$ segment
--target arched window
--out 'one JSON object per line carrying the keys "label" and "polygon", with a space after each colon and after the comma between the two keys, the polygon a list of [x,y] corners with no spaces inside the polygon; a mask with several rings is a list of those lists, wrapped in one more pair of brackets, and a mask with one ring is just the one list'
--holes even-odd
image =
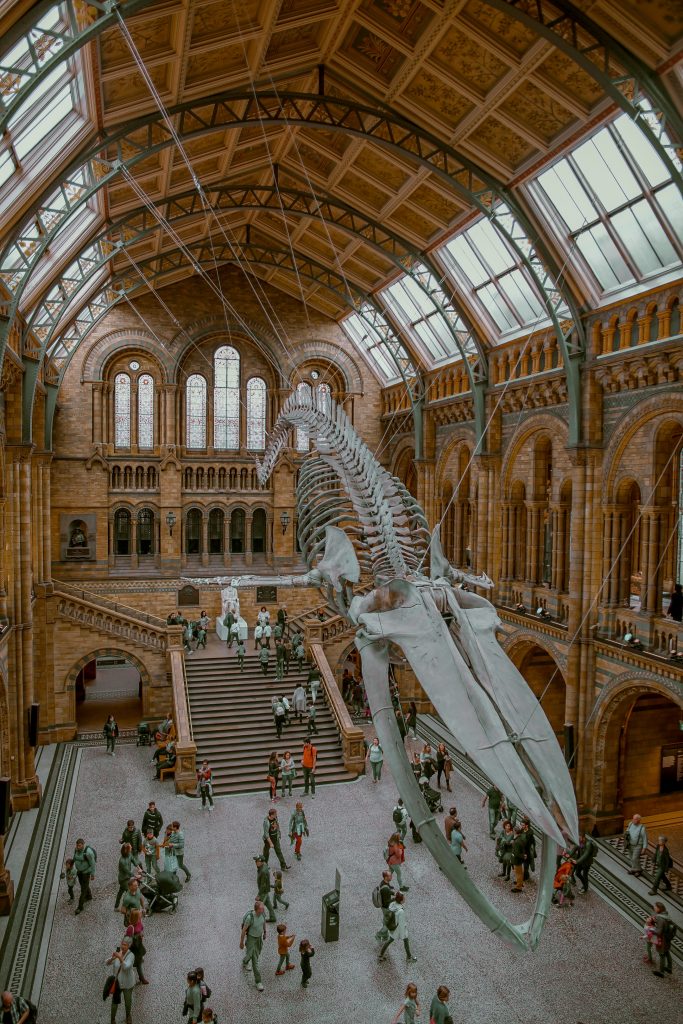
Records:
{"label": "arched window", "polygon": [[252,524],[252,549],[253,553],[264,553],[266,549],[266,536],[267,522],[265,509],[260,508],[254,509]]}
{"label": "arched window", "polygon": [[114,533],[115,555],[130,555],[130,514],[128,510],[124,509],[120,509],[115,513],[114,522]]}
{"label": "arched window", "polygon": [[231,553],[244,553],[245,531],[245,512],[241,509],[234,509],[231,516],[231,530],[230,545]]}
{"label": "arched window", "polygon": [[120,448],[130,448],[130,406],[131,384],[130,377],[125,373],[118,373],[115,378],[114,402],[115,408],[115,447]]}
{"label": "arched window", "polygon": [[329,384],[322,382],[317,386],[318,402],[318,406],[320,410],[328,414],[331,412],[331,390]]}
{"label": "arched window", "polygon": [[154,513],[151,509],[145,508],[138,513],[137,545],[139,555],[154,555]]}
{"label": "arched window", "polygon": [[236,349],[229,346],[223,346],[216,351],[214,358],[214,448],[219,449],[238,449],[240,445],[239,429],[240,409],[240,356]]}
{"label": "arched window", "polygon": [[188,377],[186,387],[186,433],[188,449],[206,449],[206,381],[200,374],[193,374]]}
{"label": "arched window", "polygon": [[[308,431],[298,427],[295,432],[295,447],[297,452],[309,452],[310,442]],[[297,393],[303,397],[307,396],[310,398],[312,395],[310,384],[302,381],[297,386]]]}
{"label": "arched window", "polygon": [[198,509],[192,509],[188,511],[186,519],[186,554],[201,554],[202,517],[202,512]]}
{"label": "arched window", "polygon": [[143,449],[152,449],[154,444],[154,380],[149,374],[142,374],[138,379],[138,448]]}
{"label": "arched window", "polygon": [[214,554],[219,554],[223,552],[224,512],[219,509],[212,509],[209,515],[208,533],[209,553]]}
{"label": "arched window", "polygon": [[252,450],[260,450],[265,448],[266,416],[266,383],[261,377],[253,377],[248,381],[247,388],[247,449]]}

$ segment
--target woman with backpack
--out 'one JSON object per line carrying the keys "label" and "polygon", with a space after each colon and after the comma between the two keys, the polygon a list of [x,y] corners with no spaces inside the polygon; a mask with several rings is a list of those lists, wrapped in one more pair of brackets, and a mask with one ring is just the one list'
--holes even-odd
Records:
{"label": "woman with backpack", "polygon": [[381,776],[383,761],[383,750],[379,742],[379,738],[375,736],[372,741],[370,746],[367,751],[366,758],[371,765],[373,777],[373,784],[381,780]]}
{"label": "woman with backpack", "polygon": [[103,728],[103,732],[106,742],[106,753],[112,754],[110,755],[115,757],[115,744],[119,734],[119,728],[113,714],[110,714],[107,719]]}
{"label": "woman with backpack", "polygon": [[389,932],[389,937],[381,946],[378,957],[378,961],[384,961],[386,957],[386,951],[391,943],[397,940],[403,941],[406,954],[407,962],[416,962],[417,958],[413,956],[410,948],[406,917],[403,905],[405,897],[402,891],[395,894],[394,899],[389,906],[386,925]]}

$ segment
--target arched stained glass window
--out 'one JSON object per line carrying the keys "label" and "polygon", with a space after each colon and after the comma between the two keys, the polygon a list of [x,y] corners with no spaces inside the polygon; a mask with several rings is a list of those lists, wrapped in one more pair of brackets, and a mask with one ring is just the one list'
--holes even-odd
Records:
{"label": "arched stained glass window", "polygon": [[202,449],[206,447],[206,381],[200,374],[194,374],[188,377],[186,387],[186,433],[188,449]]}
{"label": "arched stained glass window", "polygon": [[331,412],[331,390],[329,384],[322,382],[317,387],[319,408],[323,411],[328,414]]}
{"label": "arched stained glass window", "polygon": [[115,378],[114,402],[115,406],[115,447],[120,448],[129,448],[131,443],[130,432],[130,407],[131,385],[130,377],[125,373],[118,373]]}
{"label": "arched stained glass window", "polygon": [[253,377],[248,381],[247,388],[247,449],[252,450],[260,450],[265,448],[266,416],[266,397],[267,393],[265,381],[259,377]]}
{"label": "arched stained glass window", "polygon": [[[308,431],[298,427],[295,432],[295,447],[297,452],[308,452],[310,444],[309,435]],[[301,396],[307,396],[310,398],[312,394],[310,384],[302,381],[297,386],[297,393]]]}
{"label": "arched stained glass window", "polygon": [[138,447],[142,449],[152,449],[154,444],[154,379],[148,374],[142,374],[138,379]]}
{"label": "arched stained glass window", "polygon": [[228,346],[223,346],[216,351],[214,358],[214,448],[219,449],[238,449],[240,444],[239,430],[240,410],[240,356],[235,348]]}

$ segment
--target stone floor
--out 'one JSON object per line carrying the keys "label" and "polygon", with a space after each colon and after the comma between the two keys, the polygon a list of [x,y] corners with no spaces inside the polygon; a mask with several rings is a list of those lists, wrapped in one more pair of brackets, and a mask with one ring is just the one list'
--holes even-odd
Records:
{"label": "stone floor", "polygon": [[[241,917],[254,900],[255,870],[251,856],[259,851],[262,822],[269,805],[267,794],[222,798],[211,816],[193,800],[175,797],[170,783],[152,781],[148,750],[122,745],[113,761],[99,748],[83,749],[67,848],[82,834],[99,851],[93,903],[77,918],[61,884],[40,1002],[41,1024],[83,1023],[109,1020],[109,1006],[101,1002],[104,962],[122,935],[121,918],[113,911],[120,830],[129,814],[139,823],[149,798],[155,798],[166,821],[179,817],[186,831],[186,856],[193,878],[183,889],[177,914],[157,914],[145,919],[149,986],[134,991],[134,1024],[180,1021],[186,970],[202,964],[214,993],[210,1000],[222,1023],[277,1024],[388,1024],[396,1013],[407,981],[414,980],[427,1007],[438,983],[450,985],[452,1014],[457,1024],[579,1024],[644,1024],[653,1020],[674,1021],[683,993],[681,974],[660,981],[642,964],[643,944],[637,931],[594,894],[577,898],[574,909],[553,909],[540,947],[534,954],[517,954],[491,935],[443,879],[425,848],[407,841],[407,918],[417,964],[405,965],[402,949],[391,947],[387,963],[378,963],[374,935],[380,917],[369,896],[383,868],[382,851],[392,828],[391,810],[397,794],[389,776],[376,786],[368,779],[323,788],[306,805],[311,835],[304,848],[304,859],[285,874],[286,898],[292,903],[285,919],[298,938],[309,937],[316,948],[311,987],[302,991],[298,971],[276,979],[275,936],[270,930],[261,961],[266,992],[256,992],[251,977],[241,970],[238,943]],[[454,796],[469,844],[467,864],[478,885],[515,919],[526,917],[535,888],[515,897],[499,878],[478,793],[456,775]],[[327,946],[320,937],[320,897],[334,885],[335,867],[342,876],[341,940]],[[285,827],[293,800],[277,803]]]}

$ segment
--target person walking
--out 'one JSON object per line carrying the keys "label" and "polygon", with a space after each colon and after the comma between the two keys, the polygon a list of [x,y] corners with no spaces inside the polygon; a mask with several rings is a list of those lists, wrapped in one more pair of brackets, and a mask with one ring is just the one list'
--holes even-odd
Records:
{"label": "person walking", "polygon": [[112,995],[111,1010],[111,1024],[115,1024],[118,1009],[123,997],[126,1024],[132,1024],[132,995],[136,983],[135,958],[130,946],[130,939],[125,935],[121,940],[119,947],[105,963],[112,968],[111,972],[115,980],[115,987]]}
{"label": "person walking", "polygon": [[391,1024],[398,1024],[402,1016],[404,1024],[417,1024],[417,1017],[420,1013],[420,1005],[418,999],[418,992],[417,987],[414,983],[409,983],[406,988],[403,1001],[399,1010]]}
{"label": "person walking", "polygon": [[523,834],[521,823],[514,828],[514,837],[511,850],[512,856],[512,862],[515,874],[515,883],[510,891],[517,893],[523,891],[524,885],[524,862],[526,854],[526,841]]}
{"label": "person walking", "polygon": [[311,798],[315,799],[315,774],[317,761],[318,751],[309,738],[304,739],[301,763],[303,773],[304,796],[308,795],[310,786]]}
{"label": "person walking", "polygon": [[405,719],[401,708],[400,706],[395,709],[396,724],[400,734],[402,742],[404,742],[407,734],[407,728]]}
{"label": "person walking", "polygon": [[442,773],[445,779],[447,791],[451,793],[450,778],[452,767],[452,762],[450,756],[444,743],[440,743],[437,748],[436,756],[437,778],[437,786],[441,789],[441,779]]}
{"label": "person walking", "polygon": [[417,741],[417,735],[416,731],[417,723],[417,710],[415,701],[410,701],[408,715],[406,719],[406,723],[408,734],[409,736],[412,729],[413,739]]}
{"label": "person walking", "polygon": [[282,799],[285,795],[285,787],[287,787],[289,796],[292,796],[292,784],[296,774],[295,764],[290,751],[285,751],[284,755],[280,762],[281,792]]}
{"label": "person walking", "polygon": [[246,951],[242,963],[243,970],[253,971],[255,984],[258,991],[264,991],[259,968],[259,960],[266,934],[266,922],[265,907],[260,900],[256,899],[252,910],[245,914],[242,923],[239,948]]}
{"label": "person walking", "polygon": [[[588,892],[589,885],[588,882],[590,869],[597,853],[597,844],[581,829],[579,833],[579,842],[573,848],[570,854],[571,858],[574,863],[573,875],[577,878],[580,884],[579,893],[584,894]],[[528,831],[532,834],[530,827]]]}
{"label": "person walking", "polygon": [[655,925],[654,929],[655,939],[655,944],[659,957],[659,970],[652,971],[654,975],[660,978],[672,973],[671,943],[677,931],[676,925],[671,920],[664,904],[657,902],[653,906]]}
{"label": "person walking", "polygon": [[263,627],[270,623],[270,614],[265,606],[261,606],[261,607],[257,615],[257,622]]}
{"label": "person walking", "polygon": [[304,836],[309,836],[309,831],[307,821],[302,802],[298,801],[290,817],[288,832],[290,837],[290,842],[294,844],[294,851],[297,860],[301,860],[301,854],[302,840]]}
{"label": "person walking", "polygon": [[187,974],[187,985],[185,993],[185,1000],[183,1010],[183,1015],[187,1014],[187,1018],[188,1024],[198,1024],[201,1013],[201,991],[196,972],[192,971]]}
{"label": "person walking", "polygon": [[205,649],[207,640],[207,630],[203,626],[199,625],[197,631],[197,635],[196,650],[199,650],[200,646]]}
{"label": "person walking", "polygon": [[236,653],[239,667],[241,674],[244,670],[244,666],[246,651],[245,642],[240,639],[237,644]]}
{"label": "person walking", "polygon": [[233,621],[229,629],[227,648],[231,650],[233,642],[239,647],[240,642],[239,633],[239,625],[237,621]]}
{"label": "person walking", "polygon": [[293,712],[296,716],[299,722],[303,722],[303,716],[306,711],[306,706],[307,702],[306,693],[303,685],[298,684],[293,692],[292,699],[292,704]]}
{"label": "person walking", "polygon": [[433,998],[430,1007],[430,1024],[453,1024],[453,1020],[448,1007],[448,1001],[450,996],[450,992],[447,986],[443,985],[438,987],[436,994]]}
{"label": "person walking", "polygon": [[301,986],[306,989],[312,976],[310,961],[316,953],[309,940],[305,939],[299,944],[300,964],[302,973]]}
{"label": "person walking", "polygon": [[284,894],[283,871],[273,869],[273,907],[277,908],[278,904],[282,905],[286,911],[289,907],[289,903],[284,898]]}
{"label": "person walking", "polygon": [[178,821],[172,821],[171,830],[168,842],[174,854],[177,862],[177,867],[184,872],[186,883],[191,879],[191,874],[186,867],[184,863],[185,843],[185,838],[184,833]]}
{"label": "person walking", "polygon": [[317,735],[318,733],[316,722],[316,716],[317,712],[315,703],[313,703],[308,706],[307,733],[308,737],[313,734]]}
{"label": "person walking", "polygon": [[277,857],[281,867],[284,870],[288,870],[289,866],[285,861],[281,848],[281,832],[276,809],[271,807],[263,823],[263,860],[268,863],[271,849],[275,851]]}
{"label": "person walking", "polygon": [[284,678],[285,658],[285,653],[284,646],[279,639],[277,640],[275,645],[276,667],[276,676],[277,680],[281,680]]}
{"label": "person walking", "polygon": [[139,887],[139,880],[136,878],[131,878],[128,883],[127,890],[123,897],[119,910],[124,916],[124,923],[128,925],[131,910],[135,909],[144,911],[145,907],[145,901]]}
{"label": "person walking", "polygon": [[206,807],[208,801],[208,809],[211,813],[214,808],[214,803],[212,793],[212,771],[208,764],[208,760],[204,759],[201,765],[197,770],[197,795],[201,797],[202,803],[202,808]]}
{"label": "person walking", "polygon": [[404,805],[402,798],[399,798],[392,812],[392,819],[402,842],[404,842],[407,833],[408,825],[408,812]]}
{"label": "person walking", "polygon": [[417,958],[411,952],[404,906],[405,898],[403,892],[397,892],[388,909],[387,926],[390,936],[383,942],[378,955],[378,961],[386,961],[386,952],[390,944],[397,940],[403,941],[406,954],[407,962],[416,962]]}
{"label": "person walking", "polygon": [[630,853],[631,862],[631,866],[627,873],[640,877],[642,875],[641,862],[641,856],[643,851],[647,848],[648,842],[646,829],[642,823],[640,814],[634,814],[631,821],[625,831],[626,850]]}
{"label": "person walking", "polygon": [[132,848],[130,843],[124,843],[120,849],[120,857],[118,863],[118,883],[119,887],[115,901],[114,909],[118,910],[121,899],[127,891],[129,882],[133,877],[137,877],[138,867],[137,859],[133,856]]}
{"label": "person walking", "polygon": [[80,891],[79,900],[74,915],[79,915],[84,908],[86,902],[92,900],[92,895],[90,889],[90,882],[95,879],[96,856],[94,849],[85,843],[84,839],[77,838],[73,857],[74,867],[76,868]]}
{"label": "person walking", "polygon": [[462,832],[462,828],[460,820],[456,819],[451,833],[450,842],[451,849],[460,863],[464,865],[462,857],[462,850],[468,851],[464,836]]}
{"label": "person walking", "polygon": [[660,835],[658,841],[654,856],[654,868],[655,870],[652,888],[648,891],[652,895],[657,894],[659,885],[663,883],[666,891],[671,891],[672,886],[667,874],[674,863],[667,845],[668,840],[666,836]]}
{"label": "person walking", "polygon": [[313,667],[309,672],[308,677],[308,682],[311,694],[311,701],[315,704],[321,683],[320,671],[317,667]]}
{"label": "person walking", "polygon": [[125,934],[130,942],[130,948],[133,953],[135,966],[140,983],[145,985],[149,983],[144,974],[143,967],[146,950],[143,940],[144,931],[144,927],[141,910],[132,909],[129,914],[129,923],[126,929]]}
{"label": "person walking", "polygon": [[277,794],[277,789],[280,770],[280,758],[277,751],[272,751],[269,758],[267,780],[269,784],[270,799],[273,803],[278,799]]}
{"label": "person walking", "polygon": [[128,843],[130,844],[134,858],[139,861],[141,857],[143,842],[143,836],[141,830],[136,828],[135,823],[133,819],[129,819],[123,832],[120,841],[121,845]]}
{"label": "person walking", "polygon": [[31,1017],[31,1007],[27,1001],[20,995],[15,995],[8,991],[3,991],[1,997],[1,1004],[0,1019],[3,1024],[28,1024]]}
{"label": "person walking", "polygon": [[383,761],[383,749],[380,744],[378,737],[375,736],[372,741],[369,747],[366,755],[366,759],[371,765],[374,784],[381,780],[381,776]]}
{"label": "person walking", "polygon": [[500,876],[509,882],[513,860],[513,851],[512,849],[515,836],[511,823],[506,820],[496,842],[496,854],[501,866]]}
{"label": "person walking", "polygon": [[271,884],[269,868],[262,855],[255,855],[254,860],[256,865],[257,877],[257,896],[268,912],[268,922],[273,923],[276,921],[275,910],[271,898]]}
{"label": "person walking", "polygon": [[270,623],[266,622],[263,627],[262,642],[270,651],[272,633],[272,629]]}
{"label": "person walking", "polygon": [[268,668],[270,656],[270,652],[268,647],[264,645],[260,649],[258,657],[262,672],[264,676],[268,676]]}
{"label": "person walking", "polygon": [[64,863],[64,871],[60,877],[65,879],[68,893],[68,902],[71,903],[74,901],[74,889],[78,876],[74,863],[73,858],[67,858]]}
{"label": "person walking", "polygon": [[263,635],[263,626],[257,622],[254,631],[254,649],[258,651],[261,646],[261,643]]}
{"label": "person walking", "polygon": [[481,807],[488,805],[488,814],[489,838],[494,839],[496,826],[500,817],[503,795],[497,787],[492,784],[486,792],[482,800]]}
{"label": "person walking", "polygon": [[150,827],[157,839],[163,824],[163,818],[154,801],[150,801],[147,809],[144,813],[142,821],[142,831],[146,834]]}
{"label": "person walking", "polygon": [[145,862],[145,872],[150,875],[157,873],[158,869],[157,861],[158,851],[157,841],[151,828],[147,832],[146,836],[143,842],[143,850]]}
{"label": "person walking", "polygon": [[282,737],[282,731],[285,720],[285,710],[283,704],[277,697],[273,697],[271,702],[272,706],[272,712],[277,735],[278,739]]}
{"label": "person walking", "polygon": [[276,973],[277,977],[285,974],[285,970],[295,970],[295,965],[290,963],[290,950],[296,938],[295,934],[287,935],[287,926],[284,922],[277,925],[276,929],[278,936],[278,952],[279,958]]}
{"label": "person walking", "polygon": [[385,854],[385,859],[393,875],[396,875],[399,885],[400,891],[405,892],[409,891],[409,887],[403,885],[402,874],[402,867],[405,862],[405,848],[398,833],[395,833],[390,836]]}
{"label": "person walking", "polygon": [[373,903],[381,910],[382,916],[382,924],[375,936],[376,940],[383,942],[389,937],[388,922],[389,907],[393,901],[396,892],[391,884],[392,880],[392,873],[390,869],[385,869],[382,874],[382,881],[373,894]]}
{"label": "person walking", "polygon": [[113,714],[110,714],[107,719],[103,728],[103,732],[106,742],[106,753],[110,753],[112,757],[115,756],[115,748],[116,740],[119,735],[119,728]]}

